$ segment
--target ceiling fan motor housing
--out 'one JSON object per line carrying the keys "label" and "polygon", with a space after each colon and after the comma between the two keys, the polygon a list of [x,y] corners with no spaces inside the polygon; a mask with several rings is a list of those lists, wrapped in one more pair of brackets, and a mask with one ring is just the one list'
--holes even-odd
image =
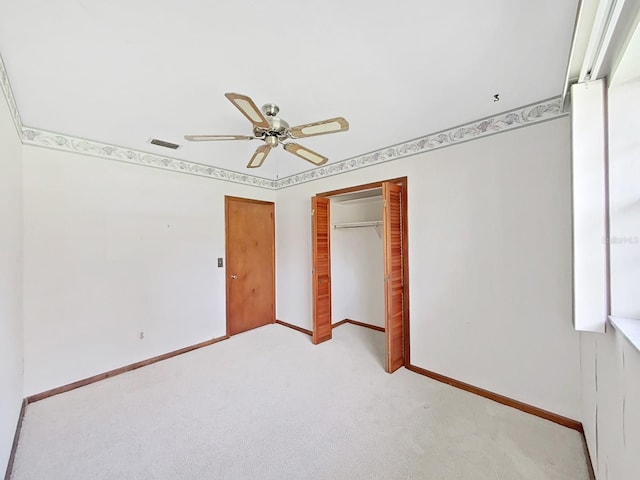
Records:
{"label": "ceiling fan motor housing", "polygon": [[[266,142],[273,146],[277,146],[277,138],[286,138],[288,129],[290,128],[289,124],[285,121],[275,116],[279,111],[279,107],[272,103],[262,105],[262,110],[265,115],[266,119],[270,126],[269,129],[263,129],[258,127],[254,128],[254,133],[256,137],[264,137]],[[268,140],[269,137],[274,137],[273,141]]]}

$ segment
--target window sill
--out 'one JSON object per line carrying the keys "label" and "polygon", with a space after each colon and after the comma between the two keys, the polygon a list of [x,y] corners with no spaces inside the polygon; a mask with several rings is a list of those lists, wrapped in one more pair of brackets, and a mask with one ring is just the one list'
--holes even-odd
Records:
{"label": "window sill", "polygon": [[613,326],[626,337],[633,346],[640,352],[640,320],[610,316],[609,319]]}

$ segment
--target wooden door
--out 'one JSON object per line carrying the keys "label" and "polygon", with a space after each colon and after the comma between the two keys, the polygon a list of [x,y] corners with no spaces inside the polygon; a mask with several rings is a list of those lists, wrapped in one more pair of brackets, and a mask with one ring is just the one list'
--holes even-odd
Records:
{"label": "wooden door", "polygon": [[383,233],[385,312],[385,322],[386,348],[387,357],[385,363],[387,372],[391,373],[404,365],[404,339],[403,324],[404,302],[403,293],[404,289],[403,282],[404,278],[403,269],[403,195],[402,186],[387,182],[383,182],[382,186],[383,194]]}
{"label": "wooden door", "polygon": [[225,201],[226,227],[226,263],[227,319],[227,336],[232,335],[275,322],[275,244],[274,203],[226,196]]}
{"label": "wooden door", "polygon": [[313,260],[312,271],[313,293],[313,335],[312,340],[315,345],[332,338],[331,291],[330,232],[329,228],[330,222],[330,201],[326,198],[317,196],[312,198],[312,252]]}

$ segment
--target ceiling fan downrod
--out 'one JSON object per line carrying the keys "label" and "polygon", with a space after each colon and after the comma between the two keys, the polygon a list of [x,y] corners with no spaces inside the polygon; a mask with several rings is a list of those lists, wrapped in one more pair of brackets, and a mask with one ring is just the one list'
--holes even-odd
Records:
{"label": "ceiling fan downrod", "polygon": [[268,117],[274,117],[278,114],[279,110],[279,108],[276,104],[270,103],[268,103],[264,105],[263,104],[262,109],[263,113]]}

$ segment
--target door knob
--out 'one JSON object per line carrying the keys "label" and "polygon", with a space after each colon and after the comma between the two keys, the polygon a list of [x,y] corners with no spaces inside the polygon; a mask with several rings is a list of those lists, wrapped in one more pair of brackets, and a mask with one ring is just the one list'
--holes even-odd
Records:
{"label": "door knob", "polygon": [[233,279],[237,279],[237,275],[232,274],[231,277]]}

